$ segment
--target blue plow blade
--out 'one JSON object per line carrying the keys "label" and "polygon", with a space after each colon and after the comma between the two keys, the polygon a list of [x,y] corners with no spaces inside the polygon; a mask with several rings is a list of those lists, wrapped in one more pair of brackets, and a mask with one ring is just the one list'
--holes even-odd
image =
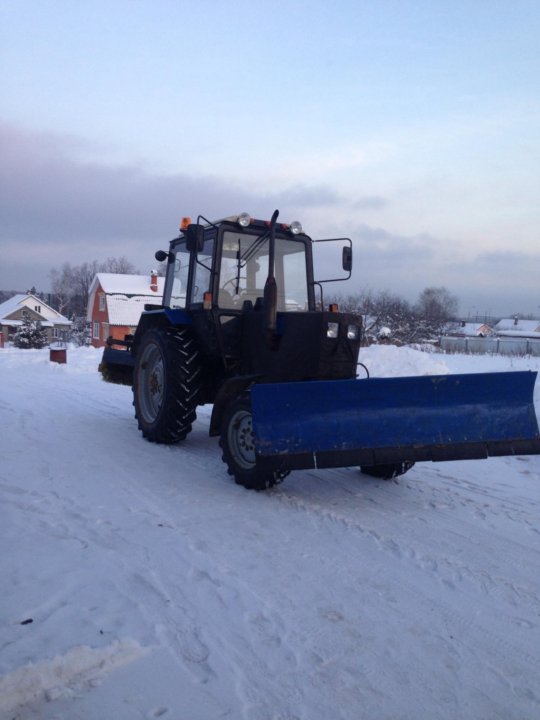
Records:
{"label": "blue plow blade", "polygon": [[490,456],[540,454],[540,435],[533,400],[536,372],[525,371],[479,374],[468,374],[327,381],[312,381],[254,385],[251,396],[257,465],[266,470],[289,470],[305,468],[378,465],[406,461],[439,461],[482,458]]}

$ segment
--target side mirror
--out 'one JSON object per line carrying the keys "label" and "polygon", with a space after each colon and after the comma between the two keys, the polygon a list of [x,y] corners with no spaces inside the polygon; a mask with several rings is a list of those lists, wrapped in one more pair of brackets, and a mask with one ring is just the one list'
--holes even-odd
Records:
{"label": "side mirror", "polygon": [[348,246],[344,246],[342,252],[342,264],[343,270],[350,273],[352,270],[352,247]]}
{"label": "side mirror", "polygon": [[198,253],[202,251],[204,247],[204,230],[201,224],[190,223],[184,232],[186,237],[186,249],[191,252],[194,251]]}
{"label": "side mirror", "polygon": [[155,259],[159,262],[163,262],[169,258],[169,253],[165,251],[161,250],[157,250],[155,254]]}

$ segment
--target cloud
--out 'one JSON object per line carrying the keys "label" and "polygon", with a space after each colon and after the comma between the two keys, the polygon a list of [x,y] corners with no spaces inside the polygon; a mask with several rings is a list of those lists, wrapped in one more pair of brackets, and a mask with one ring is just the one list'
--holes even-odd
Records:
{"label": "cloud", "polygon": [[[432,234],[405,234],[363,222],[366,209],[384,210],[387,203],[383,196],[369,195],[352,199],[327,184],[296,183],[275,189],[203,173],[159,174],[140,161],[121,165],[88,159],[103,156],[103,149],[72,135],[29,132],[0,122],[1,163],[0,168],[0,289],[25,289],[33,285],[44,290],[49,288],[49,271],[67,261],[75,264],[125,255],[142,273],[154,266],[154,250],[166,247],[169,239],[175,236],[181,216],[202,214],[211,219],[246,210],[256,216],[268,218],[277,206],[284,220],[300,219],[308,233],[316,237],[344,236],[353,238],[354,274],[346,288],[341,284],[335,291],[353,293],[360,289],[389,290],[413,301],[426,286],[443,285],[460,297],[462,309],[472,304],[509,311],[534,312],[540,303],[537,282],[540,256],[534,253],[496,252],[482,253],[472,260],[460,256],[457,242]],[[331,244],[315,247],[322,255],[318,277],[340,277],[339,254]],[[331,263],[337,264],[337,275],[330,271]]]}
{"label": "cloud", "polygon": [[308,187],[301,185],[296,185],[281,192],[267,195],[272,204],[282,207],[296,206],[297,207],[309,207],[332,206],[342,203],[344,200],[336,191],[326,186],[321,185],[313,187]]}
{"label": "cloud", "polygon": [[455,258],[440,265],[441,276],[447,279],[445,283],[461,300],[460,305],[464,316],[467,312],[491,315],[510,315],[515,312],[532,313],[538,314],[540,303],[540,292],[537,278],[540,271],[540,253],[533,253],[510,251],[494,251],[480,254],[470,260]]}
{"label": "cloud", "polygon": [[0,143],[6,149],[0,171],[2,228],[3,237],[37,244],[53,241],[91,241],[97,248],[122,239],[143,239],[167,236],[171,233],[171,219],[179,220],[182,215],[196,215],[201,212],[208,217],[220,217],[247,209],[252,213],[264,217],[269,216],[275,206],[304,207],[339,204],[342,200],[336,192],[324,185],[310,186],[297,184],[278,193],[254,191],[222,178],[203,173],[199,175],[180,173],[167,175],[152,173],[142,164],[115,166],[78,159],[78,151],[82,149],[87,156],[91,147],[73,137],[25,133],[4,124],[0,126]]}
{"label": "cloud", "polygon": [[440,245],[440,240],[427,234],[420,234],[409,236],[391,232],[379,227],[372,227],[365,224],[356,225],[354,233],[358,243],[364,251],[368,250],[388,260],[395,257],[399,263],[405,258],[416,261],[420,258],[426,260],[432,258],[434,254],[434,248]]}
{"label": "cloud", "polygon": [[[437,273],[435,269],[440,261],[435,249],[441,245],[440,240],[427,234],[422,234],[409,236],[391,232],[383,228],[360,223],[350,226],[348,236],[352,239],[353,249],[353,272],[351,280],[347,283],[332,283],[330,287],[331,291],[341,295],[352,294],[368,290],[379,291],[390,291],[412,302],[416,300],[419,294],[425,287],[436,284],[445,285],[440,279],[436,282]],[[319,248],[315,246],[315,266],[317,279],[344,276],[338,262],[340,256],[333,244],[329,243]]]}
{"label": "cloud", "polygon": [[538,267],[540,273],[540,253],[529,253],[514,251],[499,251],[495,252],[487,252],[478,255],[475,261],[475,267],[485,273],[490,274],[494,272],[498,273],[503,271],[507,274],[530,269],[532,263]]}
{"label": "cloud", "polygon": [[537,278],[540,271],[540,253],[532,253],[517,251],[492,251],[479,254],[470,261],[461,263],[455,262],[448,264],[447,271],[451,275],[460,277],[463,282],[472,283],[478,288],[485,288],[500,292],[502,289],[530,287],[532,291],[536,290],[540,303],[540,292]]}
{"label": "cloud", "polygon": [[183,174],[164,176],[149,173],[140,165],[110,166],[76,159],[75,145],[70,138],[53,137],[25,134],[3,126],[1,143],[7,148],[0,176],[2,194],[0,209],[3,219],[2,233],[5,237],[38,245],[51,241],[90,241],[99,248],[119,240],[159,237],[162,232],[171,231],[170,220],[193,211],[224,212],[237,204],[240,190],[209,176],[194,177]]}
{"label": "cloud", "polygon": [[[442,238],[427,234],[408,235],[391,232],[383,228],[360,224],[352,229],[354,260],[354,268],[350,286],[336,284],[331,287],[334,292],[345,294],[365,290],[388,290],[414,302],[422,290],[430,286],[444,286],[458,298],[461,311],[465,317],[468,313],[493,314],[511,314],[515,312],[538,313],[540,302],[540,292],[537,278],[540,271],[540,254],[509,251],[482,253],[470,260],[460,256],[451,243],[444,242]],[[318,263],[321,269],[330,261],[325,258],[324,262]]]}
{"label": "cloud", "polygon": [[[152,172],[142,163],[111,165],[87,160],[94,150],[90,144],[73,136],[28,132],[0,122],[0,143],[3,159],[0,169],[0,214],[2,218],[0,241],[5,251],[2,266],[11,259],[10,278],[25,272],[25,280],[19,280],[22,286],[42,283],[49,270],[66,261],[75,263],[114,256],[125,256],[142,269],[153,262],[153,252],[176,234],[179,221],[184,214],[196,217],[200,213],[209,218],[221,217],[246,210],[260,217],[269,217],[274,208],[284,204],[290,209],[339,203],[340,199],[331,189],[322,185],[314,187],[300,184],[279,193],[257,191],[203,172],[198,175],[185,173],[163,174]],[[29,271],[32,266],[39,278],[33,279]],[[5,273],[0,278],[0,287],[5,286]]]}
{"label": "cloud", "polygon": [[362,210],[365,209],[369,210],[376,209],[380,209],[385,207],[388,205],[388,201],[384,198],[380,196],[364,196],[358,198],[351,203],[351,207]]}

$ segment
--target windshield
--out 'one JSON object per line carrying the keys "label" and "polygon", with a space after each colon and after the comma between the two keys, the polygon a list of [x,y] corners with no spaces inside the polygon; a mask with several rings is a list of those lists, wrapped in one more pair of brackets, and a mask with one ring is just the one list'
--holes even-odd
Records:
{"label": "windshield", "polygon": [[[245,300],[250,300],[254,304],[261,304],[264,293],[264,287],[268,272],[269,234],[257,235],[225,231],[223,236],[222,255],[220,272],[218,305],[224,308],[241,308]],[[305,244],[301,241],[276,237],[275,254],[275,275],[278,293],[277,311],[300,311],[308,309],[308,300]]]}

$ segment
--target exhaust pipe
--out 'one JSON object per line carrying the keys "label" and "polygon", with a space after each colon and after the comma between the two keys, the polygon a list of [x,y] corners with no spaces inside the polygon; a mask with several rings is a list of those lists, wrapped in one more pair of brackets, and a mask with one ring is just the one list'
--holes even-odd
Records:
{"label": "exhaust pipe", "polygon": [[267,346],[271,349],[276,349],[277,307],[277,287],[275,277],[275,228],[277,220],[280,211],[276,209],[273,214],[270,223],[269,251],[268,270],[268,275],[265,283],[263,300],[264,328],[265,339]]}

